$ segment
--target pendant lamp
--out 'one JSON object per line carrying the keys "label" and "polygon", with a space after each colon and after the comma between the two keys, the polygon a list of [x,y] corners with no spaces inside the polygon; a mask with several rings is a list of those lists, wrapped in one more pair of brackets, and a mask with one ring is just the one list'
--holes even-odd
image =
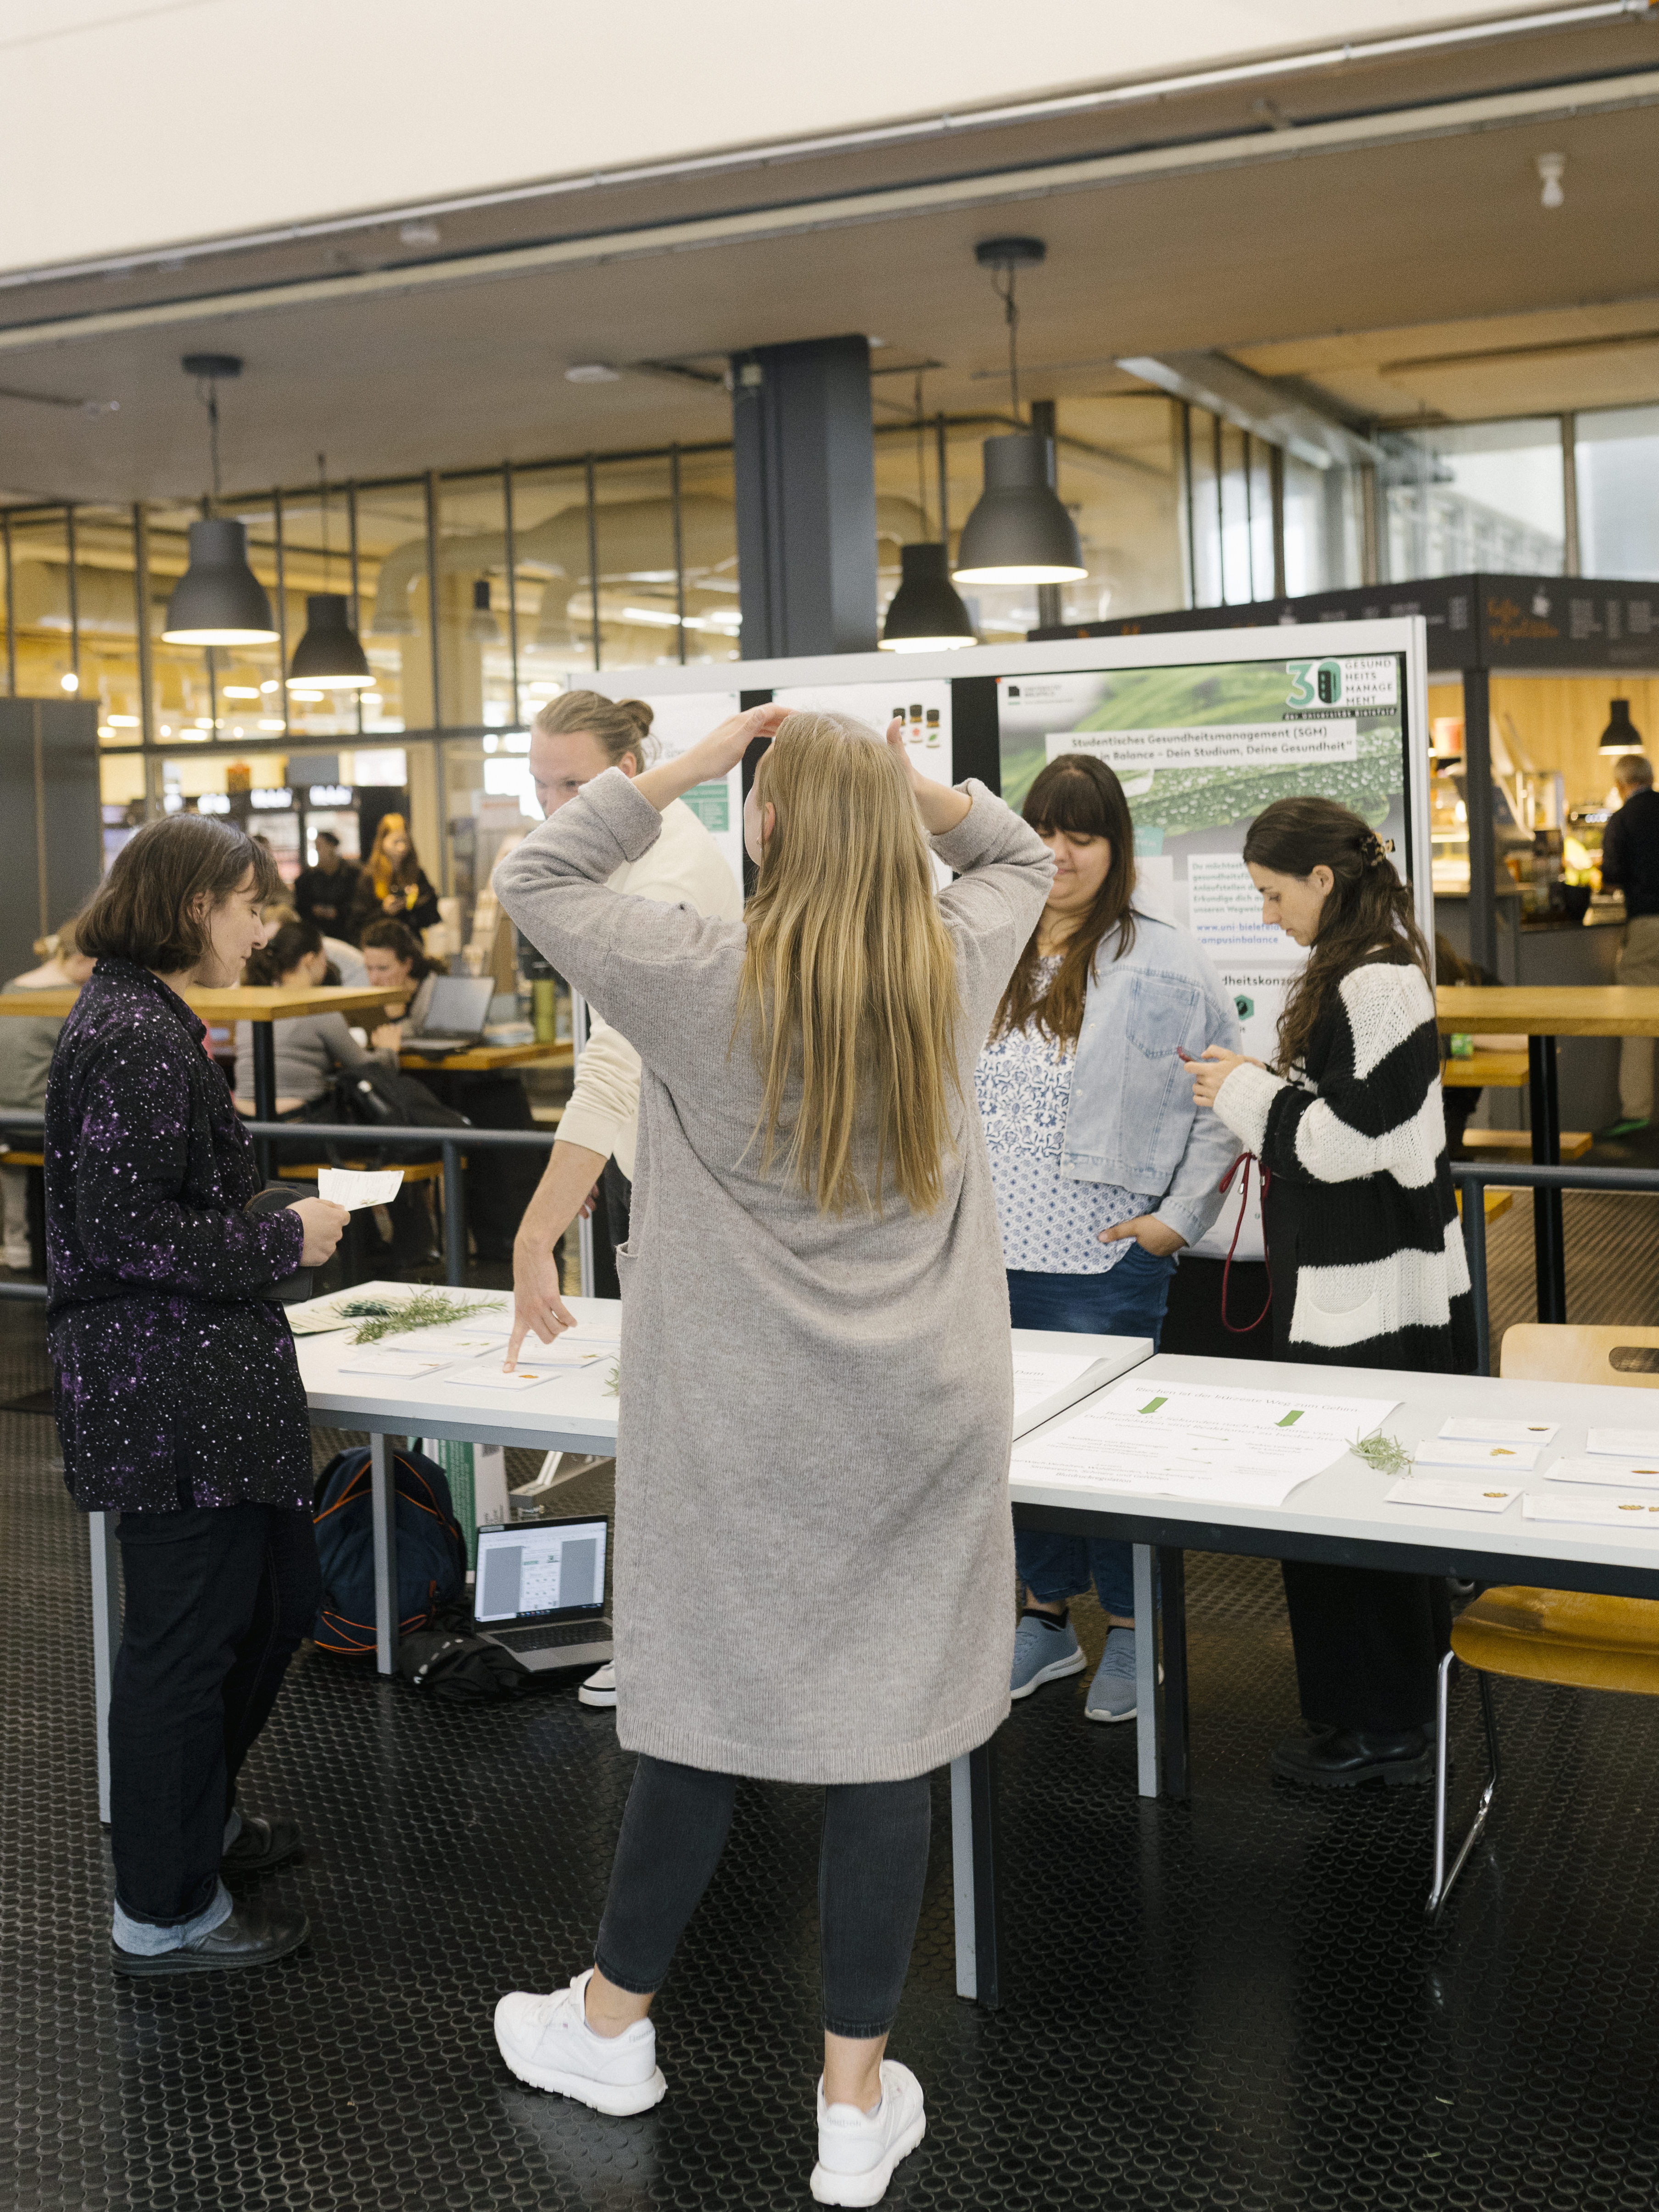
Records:
{"label": "pendant lamp", "polygon": [[[273,642],[278,635],[267,595],[248,564],[246,532],[242,524],[230,518],[211,517],[190,525],[188,567],[170,596],[162,635],[168,643],[204,647],[248,645]],[[242,364],[239,357],[219,355],[185,356],[182,367],[197,382],[209,416],[212,499],[216,503],[220,495],[217,383],[240,374]]]}
{"label": "pendant lamp", "polygon": [[[295,648],[286,680],[289,688],[353,692],[373,689],[375,679],[351,619],[351,609],[347,596],[325,590],[307,597],[307,629]],[[319,454],[319,493],[322,526],[324,581],[327,583],[329,558],[329,509],[325,456]],[[355,525],[353,521],[351,562],[355,590],[356,567]]]}
{"label": "pendant lamp", "polygon": [[[1032,430],[1022,429],[1013,434],[987,440],[983,445],[983,491],[961,532],[953,577],[957,583],[1016,585],[1051,584],[1083,580],[1087,574],[1076,527],[1055,491],[1054,441]],[[975,249],[978,264],[994,272],[1008,332],[1012,411],[1018,421],[1017,273],[1020,268],[1040,265],[1047,253],[1042,240],[1015,237],[985,240]]]}
{"label": "pendant lamp", "polygon": [[900,653],[948,650],[973,646],[977,639],[967,608],[950,581],[947,547],[938,543],[921,543],[901,547],[902,581],[888,607],[880,642],[881,649]]}
{"label": "pendant lamp", "polygon": [[1610,700],[1610,720],[1600,739],[1599,750],[1601,755],[1615,756],[1643,750],[1643,738],[1630,720],[1629,702],[1620,697]]}
{"label": "pendant lamp", "polygon": [[287,681],[289,687],[353,691],[372,689],[375,680],[359,639],[350,623],[348,599],[341,593],[322,592],[307,597],[307,628],[294,653]]}

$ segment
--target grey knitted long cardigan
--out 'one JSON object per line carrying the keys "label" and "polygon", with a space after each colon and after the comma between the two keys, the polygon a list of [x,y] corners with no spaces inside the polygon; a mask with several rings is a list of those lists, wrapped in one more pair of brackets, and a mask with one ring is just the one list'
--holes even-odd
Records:
{"label": "grey knitted long cardigan", "polygon": [[760,1078],[746,1035],[732,1042],[745,927],[607,890],[606,878],[653,843],[661,817],[620,771],[610,770],[530,836],[495,872],[500,901],[531,940],[640,1054],[643,1072],[630,1237],[617,1258],[623,1293],[614,1600],[621,1743],[704,1770],[820,1784],[900,1779],[933,1768],[986,1741],[1008,1711],[1014,1580],[1007,1482],[1012,1390],[1006,1287],[988,1156],[974,1099],[974,1065],[1006,979],[1045,902],[1053,865],[1037,836],[982,786],[970,782],[971,812],[933,848],[961,876],[938,896],[957,956],[956,1149],[938,1211],[924,1216],[890,1195],[883,1213],[830,1216],[759,1163]]}

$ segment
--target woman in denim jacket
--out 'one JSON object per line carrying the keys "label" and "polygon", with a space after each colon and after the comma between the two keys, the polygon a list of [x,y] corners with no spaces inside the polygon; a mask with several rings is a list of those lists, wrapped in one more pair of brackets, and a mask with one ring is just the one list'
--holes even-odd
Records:
{"label": "woman in denim jacket", "polygon": [[[1188,932],[1133,907],[1133,831],[1117,775],[1093,756],[1071,753],[1051,763],[1036,779],[1023,814],[1054,854],[1057,872],[1038,926],[1016,966],[976,1072],[977,1096],[993,1165],[1014,1327],[1159,1338],[1177,1252],[1204,1235],[1221,1207],[1218,1183],[1238,1146],[1211,1115],[1196,1115],[1177,1048],[1197,1058],[1212,1045],[1238,1050],[1239,1023],[1211,963]],[[1136,1712],[1132,1552],[1127,1542],[1024,1530],[1017,1535],[1017,1561],[1028,1597],[1017,1634],[1011,1689],[1015,1699],[1084,1668],[1085,1658],[1067,1616],[1067,1601],[1094,1583],[1109,1625],[1106,1648],[1085,1701],[1090,1720],[1127,1721]]]}

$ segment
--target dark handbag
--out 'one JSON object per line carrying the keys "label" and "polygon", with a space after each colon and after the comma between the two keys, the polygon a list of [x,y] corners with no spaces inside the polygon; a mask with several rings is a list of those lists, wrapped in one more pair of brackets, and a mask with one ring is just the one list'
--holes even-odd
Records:
{"label": "dark handbag", "polygon": [[[248,1201],[243,1210],[246,1215],[258,1218],[288,1208],[304,1199],[320,1195],[314,1183],[268,1183]],[[302,1303],[313,1297],[313,1270],[301,1267],[285,1278],[267,1285],[260,1294],[264,1301],[286,1305]]]}
{"label": "dark handbag", "polygon": [[[471,1127],[466,1116],[444,1103],[420,1080],[371,1063],[337,1075],[325,1105],[330,1117],[337,1121],[354,1123],[368,1129]],[[371,1165],[408,1165],[441,1157],[435,1148],[428,1153],[416,1148],[386,1148],[384,1153],[371,1147],[353,1147],[355,1155],[368,1159]]]}

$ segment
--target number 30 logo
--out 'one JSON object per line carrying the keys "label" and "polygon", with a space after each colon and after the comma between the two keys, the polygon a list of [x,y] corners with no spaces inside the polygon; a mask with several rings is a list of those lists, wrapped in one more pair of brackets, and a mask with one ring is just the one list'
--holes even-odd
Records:
{"label": "number 30 logo", "polygon": [[1341,663],[1336,659],[1318,661],[1299,661],[1285,664],[1293,682],[1285,703],[1290,709],[1340,704],[1343,688]]}

